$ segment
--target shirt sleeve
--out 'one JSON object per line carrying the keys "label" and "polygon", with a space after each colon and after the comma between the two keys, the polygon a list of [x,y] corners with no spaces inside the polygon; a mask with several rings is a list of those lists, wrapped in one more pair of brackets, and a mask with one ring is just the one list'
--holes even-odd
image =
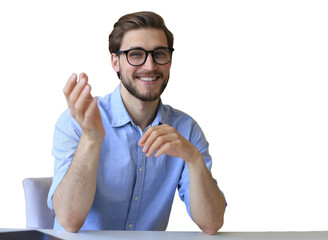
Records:
{"label": "shirt sleeve", "polygon": [[[195,122],[193,125],[191,132],[189,141],[199,150],[203,157],[206,166],[209,171],[211,171],[212,163],[212,159],[209,153],[209,144],[206,139],[199,125]],[[179,195],[181,199],[185,203],[187,211],[190,217],[192,218],[190,210],[189,186],[189,173],[188,168],[186,163],[184,163],[184,167],[182,171],[180,180],[178,184],[178,187]],[[217,184],[217,182],[213,177],[213,181]]]}
{"label": "shirt sleeve", "polygon": [[78,124],[71,116],[69,109],[61,115],[55,126],[52,154],[55,159],[54,172],[53,181],[49,191],[48,196],[47,203],[50,210],[54,212],[52,202],[53,195],[66,173],[71,163],[81,135],[81,130]]}

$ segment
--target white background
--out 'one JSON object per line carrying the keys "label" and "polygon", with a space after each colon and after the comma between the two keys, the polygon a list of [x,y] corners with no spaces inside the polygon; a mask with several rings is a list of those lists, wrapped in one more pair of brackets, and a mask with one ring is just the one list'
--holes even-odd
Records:
{"label": "white background", "polygon": [[[27,177],[53,176],[53,159],[51,153],[54,124],[67,105],[61,90],[71,73],[86,72],[89,76],[93,95],[102,96],[112,91],[120,83],[110,65],[110,57],[107,47],[108,34],[119,17],[127,13],[143,10],[152,10],[163,16],[168,27],[175,35],[175,49],[170,82],[162,97],[164,102],[188,113],[200,124],[210,144],[210,152],[213,158],[212,172],[226,196],[228,203],[223,231],[308,230],[328,230],[328,176],[327,172],[328,142],[328,2],[316,0],[228,1],[151,1],[142,0],[136,1],[57,1],[12,1],[0,2],[0,102],[1,106],[0,129],[0,228],[15,227],[25,227],[25,210],[22,180]],[[176,197],[168,230],[199,230],[189,218],[182,202]]]}

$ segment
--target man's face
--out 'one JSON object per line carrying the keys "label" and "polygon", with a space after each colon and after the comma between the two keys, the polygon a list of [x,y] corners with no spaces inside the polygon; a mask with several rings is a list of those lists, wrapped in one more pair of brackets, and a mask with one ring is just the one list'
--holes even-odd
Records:
{"label": "man's face", "polygon": [[[171,64],[171,61],[167,64],[163,65],[156,64],[149,52],[146,62],[140,66],[133,66],[128,63],[126,56],[126,54],[122,54],[118,57],[116,54],[112,54],[112,64],[115,71],[120,73],[120,78],[123,85],[130,94],[143,101],[153,101],[158,99],[168,83]],[[159,47],[168,47],[167,39],[164,32],[162,30],[154,29],[138,29],[126,32],[123,38],[122,45],[120,50],[127,50],[135,48],[141,48],[147,51],[151,51]]]}

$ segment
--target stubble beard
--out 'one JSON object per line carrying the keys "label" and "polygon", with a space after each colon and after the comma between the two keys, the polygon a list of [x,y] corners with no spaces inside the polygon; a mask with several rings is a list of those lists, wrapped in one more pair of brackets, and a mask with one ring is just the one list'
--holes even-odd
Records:
{"label": "stubble beard", "polygon": [[142,101],[147,102],[152,102],[158,99],[164,91],[168,83],[169,77],[168,75],[167,79],[164,79],[160,88],[160,89],[159,93],[155,93],[141,94],[132,83],[132,81],[127,81],[123,75],[121,73],[120,75],[120,79],[122,83],[129,93],[133,96]]}

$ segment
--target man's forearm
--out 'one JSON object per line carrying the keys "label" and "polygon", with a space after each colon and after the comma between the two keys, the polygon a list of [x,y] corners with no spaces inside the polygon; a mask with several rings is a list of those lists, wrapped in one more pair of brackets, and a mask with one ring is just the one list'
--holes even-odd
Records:
{"label": "man's forearm", "polygon": [[222,194],[219,190],[205,164],[201,155],[201,153],[194,162],[188,163],[189,176],[190,180],[190,203],[191,213],[192,217],[195,222],[202,230],[204,232],[208,234],[214,234],[222,227],[225,209],[225,202],[224,198]]}
{"label": "man's forearm", "polygon": [[198,149],[193,145],[174,128],[166,124],[150,127],[141,138],[139,141],[139,146],[143,148],[143,152],[145,152],[147,157],[149,157],[155,153],[155,157],[158,157],[164,154],[181,158],[186,162],[189,171],[190,185],[190,200],[191,214],[193,219],[196,223],[205,233],[214,234],[223,224],[223,217],[225,209],[225,201],[221,193],[215,183],[205,164],[202,156]]}
{"label": "man's forearm", "polygon": [[82,135],[71,164],[66,174],[54,194],[53,199],[53,206],[59,223],[64,227],[66,231],[73,232],[77,232],[83,225],[93,203],[96,189],[97,176],[98,162],[101,145],[101,142],[93,141]]}

